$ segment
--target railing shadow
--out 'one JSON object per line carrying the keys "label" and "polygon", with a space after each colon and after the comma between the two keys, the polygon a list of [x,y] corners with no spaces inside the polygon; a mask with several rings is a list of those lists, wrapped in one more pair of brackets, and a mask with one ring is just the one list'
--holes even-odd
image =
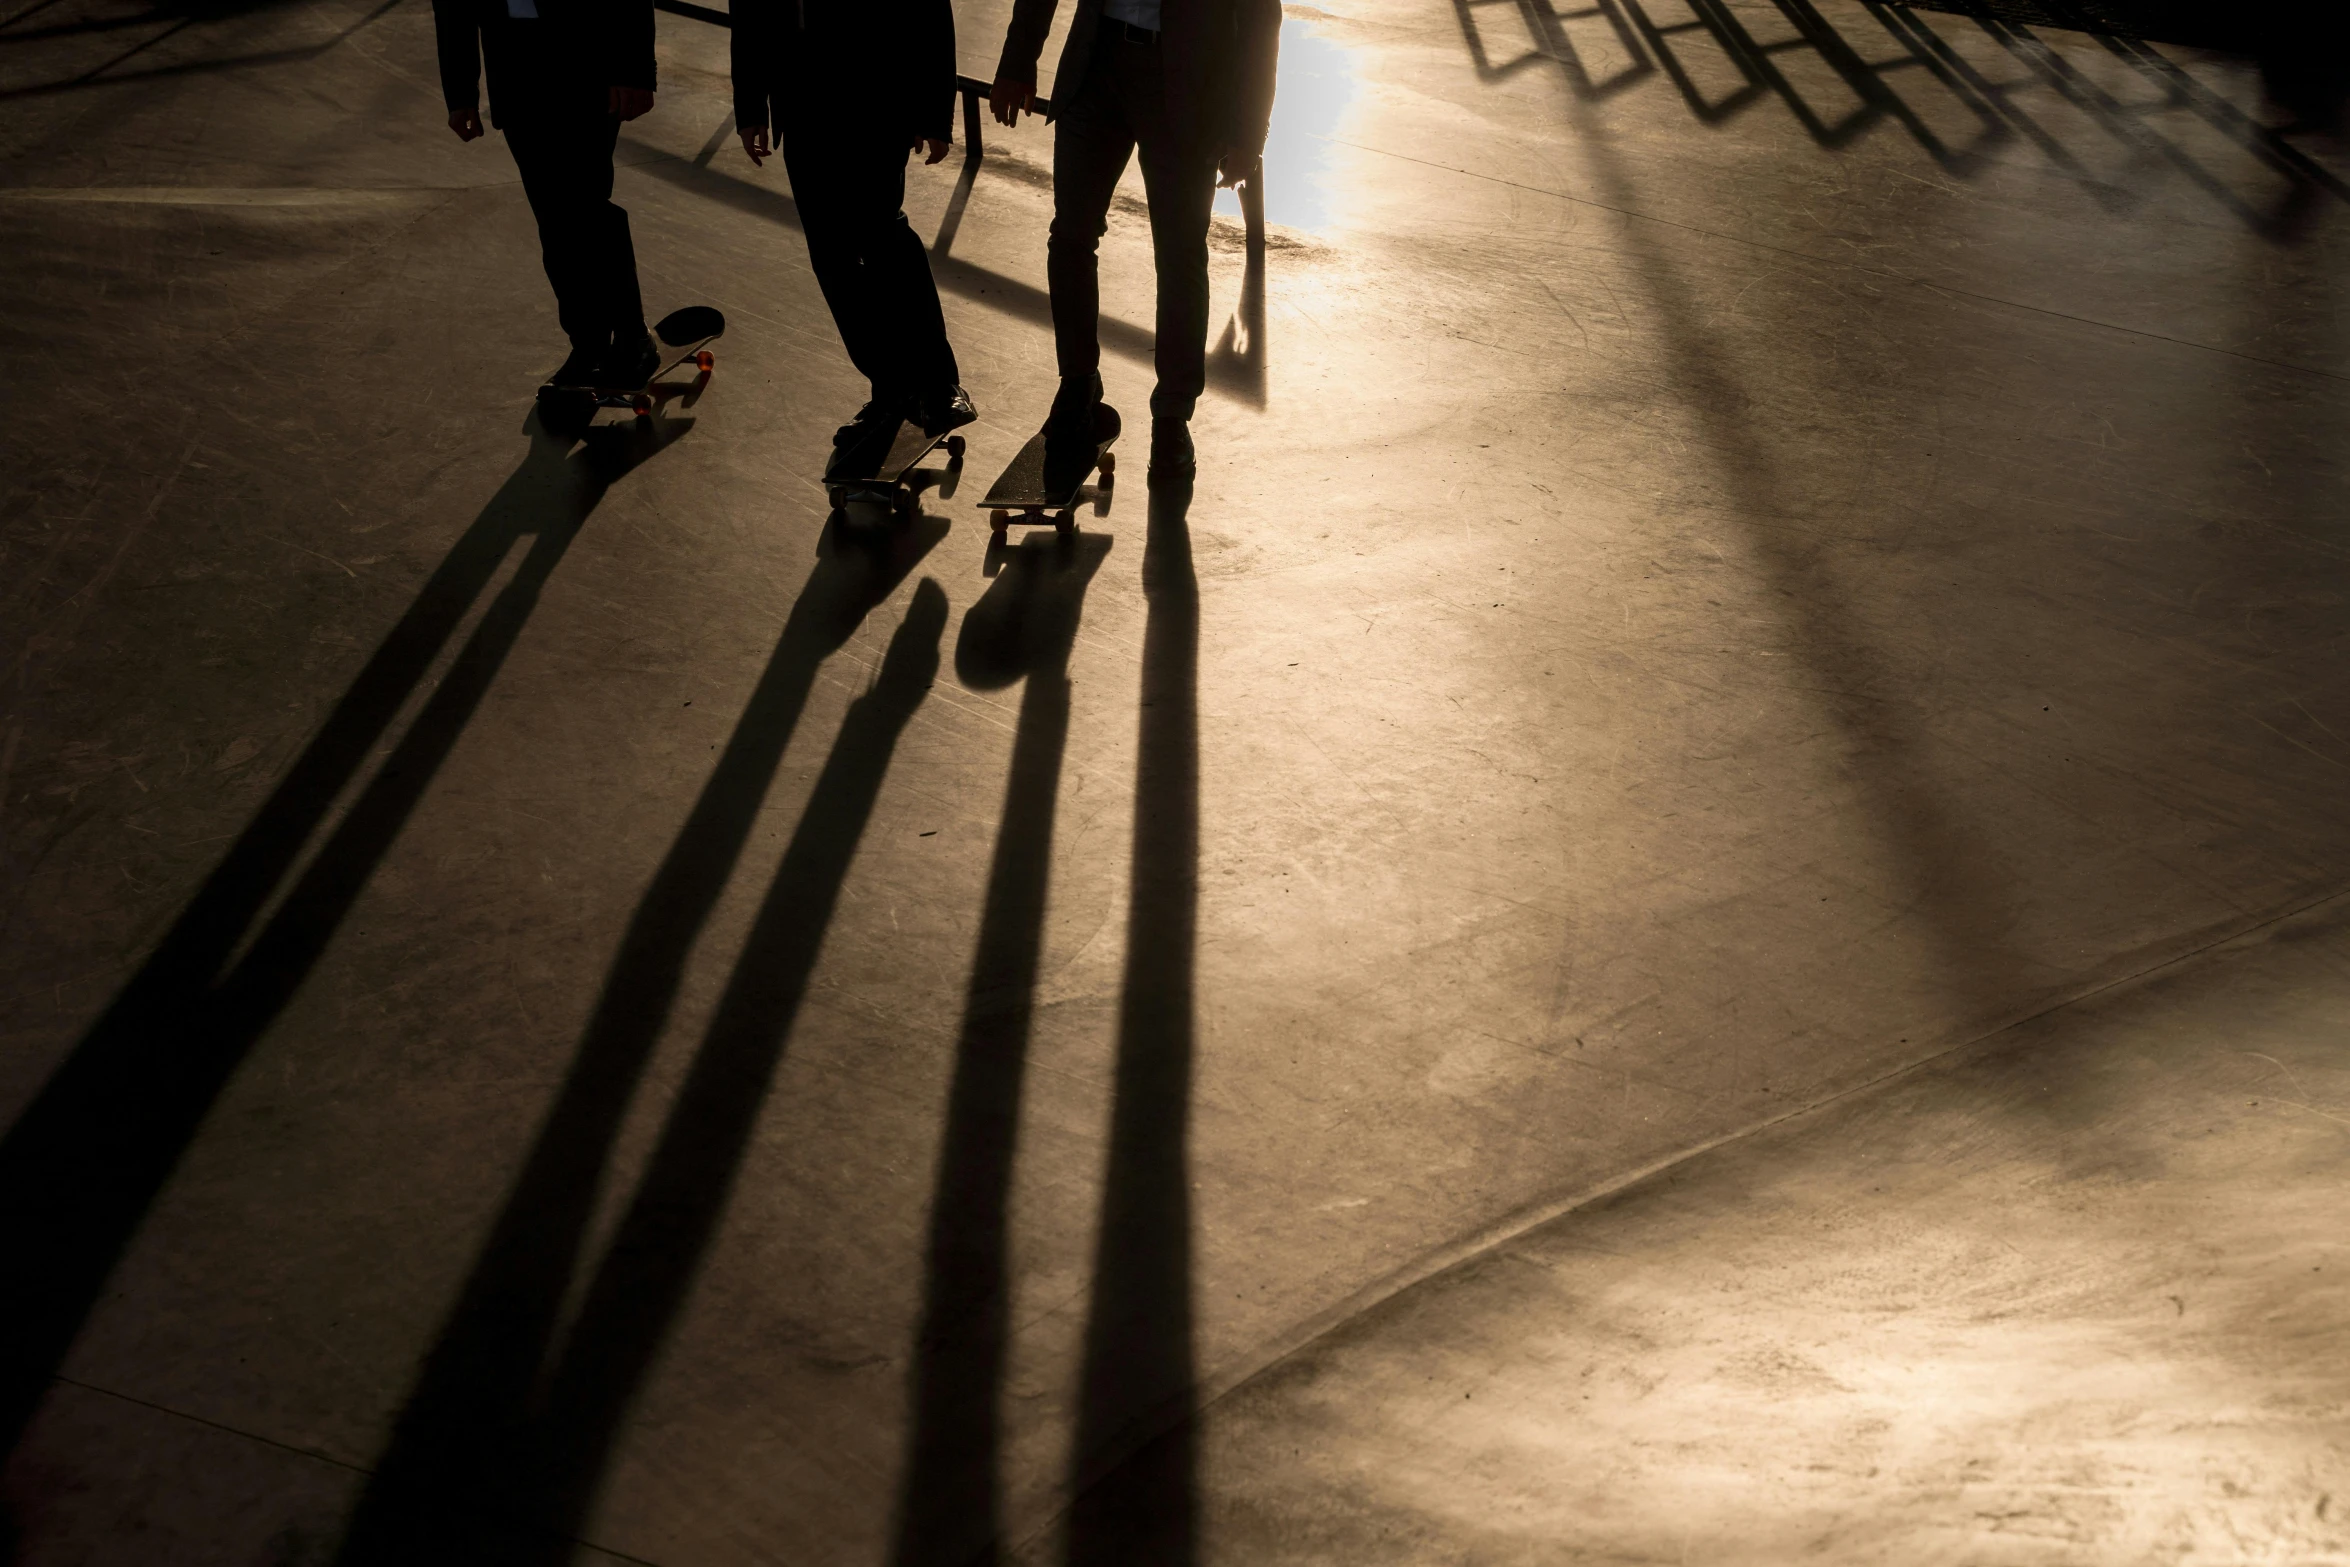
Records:
{"label": "railing shadow", "polygon": [[[154,949],[0,1142],[0,1451],[11,1449],[132,1236],[233,1072],[308,976],[459,740],[521,634],[549,577],[610,485],[690,427],[690,419],[597,431],[575,450],[532,416],[529,453],[435,570],[256,815]],[[355,783],[517,544],[530,545],[380,765],[327,831],[336,804]]]}
{"label": "railing shadow", "polygon": [[955,658],[958,679],[979,690],[1025,681],[956,1053],[931,1207],[924,1308],[909,1378],[912,1412],[891,1560],[900,1567],[960,1567],[994,1544],[1002,1526],[998,1487],[1002,1443],[998,1412],[1009,1333],[1008,1207],[1044,929],[1053,839],[1070,712],[1069,666],[1087,585],[1112,546],[1108,535],[1038,533],[1011,550],[989,590],[965,616]]}
{"label": "railing shadow", "polygon": [[[1830,19],[1813,0],[1773,0],[1769,6],[1739,7],[1722,0],[1605,0],[1564,12],[1544,0],[1513,0],[1529,44],[1525,51],[1500,60],[1481,13],[1500,0],[1453,0],[1457,20],[1480,79],[1494,80],[1546,62],[1556,67],[1581,102],[1606,98],[1660,71],[1701,124],[1721,126],[1766,100],[1780,102],[1818,146],[1840,150],[1881,125],[1896,125],[1943,169],[1962,178],[1979,174],[2006,143],[2025,141],[2103,206],[2120,210],[2139,200],[2137,190],[2096,172],[2089,159],[2028,105],[2033,95],[2058,99],[2122,152],[2166,165],[2251,231],[2280,242],[2304,234],[2314,202],[2350,199],[2350,185],[2142,39],[2087,31],[2087,46],[2124,65],[2154,93],[2147,103],[2125,101],[2033,26],[1957,0],[1931,14],[1887,0],[1858,0],[1870,24],[1862,36]],[[2181,113],[2246,155],[2278,188],[2273,194],[2251,191],[2156,122]],[[1568,23],[1603,23],[1630,63],[1601,77],[1589,67]],[[1901,77],[1927,81],[1975,127],[1955,141],[1896,84]],[[1830,105],[1781,62],[1802,56],[1824,68],[1851,106]],[[1724,69],[1737,79],[1727,91],[1705,85]],[[1772,38],[1757,32],[1765,19],[1781,25]]]}
{"label": "railing shadow", "polygon": [[872,686],[851,706],[669,1112],[662,1133],[573,1322],[561,1322],[562,1305],[584,1265],[595,1195],[607,1175],[624,1116],[671,1014],[692,951],[734,869],[821,666],[945,532],[943,521],[925,516],[872,551],[834,528],[724,751],[635,911],[566,1078],[402,1411],[385,1454],[352,1516],[339,1560],[345,1564],[556,1563],[568,1557],[627,1411],[712,1241],[817,959],[830,916],[901,732],[933,682],[947,603],[935,582],[920,583]]}
{"label": "railing shadow", "polygon": [[[255,0],[248,4],[188,5],[159,8],[124,25],[161,24],[165,30],[92,68],[70,77],[0,90],[0,102],[101,87],[208,74],[230,70],[309,62],[336,48],[399,5],[402,0],[386,0],[327,39],[311,44],[121,71],[116,68],[197,24],[285,7],[288,0]],[[0,45],[31,42],[110,29],[103,27],[64,26],[18,32],[0,31]],[[8,27],[33,15],[38,6],[17,13],[0,27]]]}

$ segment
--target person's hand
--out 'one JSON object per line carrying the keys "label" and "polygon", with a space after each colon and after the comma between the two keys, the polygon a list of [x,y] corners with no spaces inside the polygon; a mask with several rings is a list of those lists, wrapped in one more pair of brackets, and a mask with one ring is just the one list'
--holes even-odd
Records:
{"label": "person's hand", "polygon": [[1245,153],[1237,147],[1227,146],[1220,151],[1218,158],[1218,177],[1217,184],[1219,188],[1234,188],[1243,181],[1252,179],[1261,166],[1261,155]]}
{"label": "person's hand", "polygon": [[998,123],[1008,126],[1016,125],[1020,113],[1024,110],[1033,111],[1035,95],[1034,80],[1022,80],[1008,76],[999,76],[992,86],[990,97],[991,112]]}
{"label": "person's hand", "polygon": [[451,111],[448,116],[447,124],[462,142],[480,138],[485,132],[478,107]]}
{"label": "person's hand", "polygon": [[743,148],[755,166],[763,164],[764,158],[772,153],[769,128],[764,125],[750,126],[738,126],[738,132]]}
{"label": "person's hand", "polygon": [[655,95],[653,90],[640,87],[612,86],[608,93],[608,113],[623,121],[633,120],[649,112],[654,107]]}
{"label": "person's hand", "polygon": [[927,165],[935,165],[944,160],[950,150],[951,142],[949,138],[918,137],[913,141],[911,150],[920,151],[927,149],[923,162]]}

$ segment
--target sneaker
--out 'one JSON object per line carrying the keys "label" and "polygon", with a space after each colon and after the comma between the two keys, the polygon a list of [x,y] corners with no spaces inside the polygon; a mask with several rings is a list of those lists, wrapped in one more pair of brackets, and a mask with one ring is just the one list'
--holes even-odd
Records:
{"label": "sneaker", "polygon": [[863,405],[851,421],[836,430],[833,443],[836,452],[855,446],[869,437],[879,428],[890,426],[903,416],[900,400],[877,397]]}
{"label": "sneaker", "polygon": [[547,385],[559,388],[588,388],[596,384],[596,371],[598,363],[609,350],[603,344],[583,344],[574,342],[567,358],[547,379]]}
{"label": "sneaker", "polygon": [[1045,430],[1049,445],[1092,448],[1095,440],[1096,411],[1102,400],[1102,383],[1098,373],[1063,379],[1046,419]]}
{"label": "sneaker", "polygon": [[1187,421],[1168,418],[1153,419],[1146,483],[1182,483],[1195,479],[1197,468],[1195,449]]}
{"label": "sneaker", "polygon": [[607,353],[598,371],[605,385],[615,388],[637,389],[647,385],[661,365],[661,351],[649,333],[639,329],[635,333],[622,335]]}
{"label": "sneaker", "polygon": [[961,385],[951,385],[915,401],[911,415],[929,436],[938,437],[976,420],[975,405]]}
{"label": "sneaker", "polygon": [[1097,454],[1102,387],[1097,373],[1063,380],[1044,424],[1043,482],[1048,493],[1060,493],[1076,486],[1093,467]]}
{"label": "sneaker", "polygon": [[825,477],[827,483],[870,475],[889,447],[906,412],[902,400],[876,398],[863,406],[852,420],[836,431]]}

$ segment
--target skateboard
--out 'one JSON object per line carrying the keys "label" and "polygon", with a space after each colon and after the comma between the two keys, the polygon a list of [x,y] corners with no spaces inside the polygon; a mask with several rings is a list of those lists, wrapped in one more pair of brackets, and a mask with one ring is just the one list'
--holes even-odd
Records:
{"label": "skateboard", "polygon": [[931,434],[911,420],[900,420],[894,428],[886,448],[873,455],[880,443],[869,437],[837,455],[823,478],[832,509],[845,514],[853,503],[861,501],[888,508],[900,517],[911,515],[917,503],[924,474],[917,472],[917,463],[943,445],[947,454],[948,469],[939,478],[939,496],[952,497],[966,450],[965,438],[959,434]]}
{"label": "skateboard", "polygon": [[[688,403],[698,397],[714,367],[715,357],[707,345],[724,333],[723,313],[710,306],[690,306],[670,313],[652,328],[662,356],[657,368],[643,383],[630,386],[574,386],[542,385],[537,395],[541,405],[591,420],[600,408],[625,408],[640,420],[652,417],[660,391],[684,391]],[[660,378],[690,361],[698,368],[696,378],[688,387],[662,386]]]}
{"label": "skateboard", "polygon": [[1106,403],[1097,405],[1094,460],[1058,493],[1047,485],[1045,470],[1046,434],[1041,430],[1026,443],[981,502],[990,509],[990,531],[1000,536],[1010,525],[1012,512],[1020,512],[1030,523],[1041,523],[1047,511],[1055,512],[1054,524],[1061,533],[1074,532],[1076,504],[1086,488],[1085,480],[1098,470],[1101,480],[1092,497],[1097,516],[1107,512],[1116,468],[1111,448],[1121,429],[1120,415]]}

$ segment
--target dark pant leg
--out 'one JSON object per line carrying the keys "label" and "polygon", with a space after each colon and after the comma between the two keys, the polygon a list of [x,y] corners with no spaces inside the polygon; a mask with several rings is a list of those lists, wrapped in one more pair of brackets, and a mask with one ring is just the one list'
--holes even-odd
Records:
{"label": "dark pant leg", "polygon": [[1216,186],[1215,152],[1201,145],[1197,135],[1170,125],[1160,79],[1154,71],[1148,91],[1138,83],[1132,97],[1152,231],[1156,280],[1155,367],[1158,379],[1150,403],[1154,417],[1188,420],[1205,386],[1205,357],[1210,299],[1207,240]]}
{"label": "dark pant leg", "polygon": [[877,400],[922,393],[958,383],[959,377],[926,249],[902,213],[907,150],[886,133],[835,120],[813,120],[784,129],[784,158],[815,273],[851,361],[870,382]]}
{"label": "dark pant leg", "polygon": [[539,112],[516,117],[504,130],[540,231],[543,265],[555,293],[562,328],[575,344],[596,345],[610,342],[616,332],[642,331],[643,313],[627,213],[610,200],[619,120],[602,114]]}
{"label": "dark pant leg", "polygon": [[1100,366],[1098,248],[1117,183],[1135,149],[1135,136],[1122,101],[1122,90],[1111,56],[1114,44],[1100,42],[1073,103],[1057,106],[1054,152],[1054,210],[1048,237],[1047,272],[1059,375],[1065,379],[1092,374]]}

